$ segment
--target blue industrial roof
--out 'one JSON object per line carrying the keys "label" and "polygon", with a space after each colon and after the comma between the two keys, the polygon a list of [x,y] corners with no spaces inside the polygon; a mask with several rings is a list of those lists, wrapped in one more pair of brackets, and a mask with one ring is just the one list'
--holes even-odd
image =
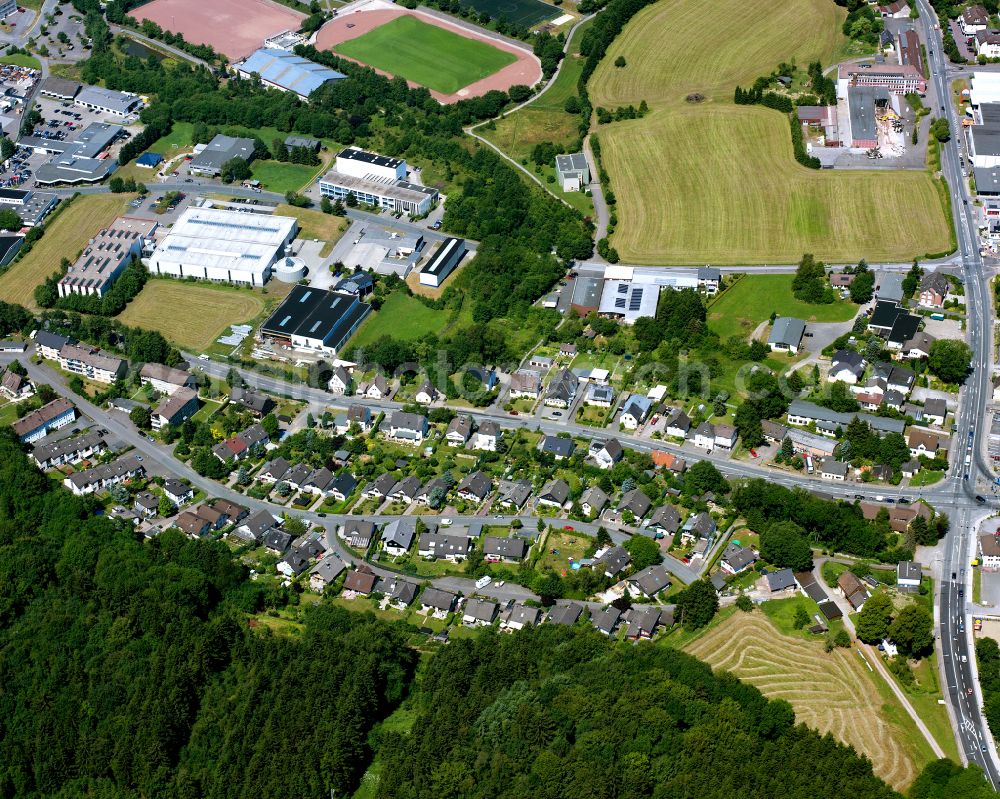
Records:
{"label": "blue industrial roof", "polygon": [[148,152],[141,155],[136,159],[136,163],[141,166],[150,166],[154,167],[160,164],[163,160],[163,156],[157,153]]}
{"label": "blue industrial roof", "polygon": [[343,74],[284,50],[263,48],[254,52],[239,68],[240,72],[260,74],[262,80],[307,98],[313,91],[329,81],[346,78]]}

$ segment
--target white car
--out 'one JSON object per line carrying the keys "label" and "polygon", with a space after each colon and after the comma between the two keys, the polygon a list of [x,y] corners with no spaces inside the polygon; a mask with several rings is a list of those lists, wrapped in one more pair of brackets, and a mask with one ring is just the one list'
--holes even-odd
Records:
{"label": "white car", "polygon": [[440,521],[440,526],[444,527],[448,527],[452,525],[452,520],[449,518],[442,518]]}

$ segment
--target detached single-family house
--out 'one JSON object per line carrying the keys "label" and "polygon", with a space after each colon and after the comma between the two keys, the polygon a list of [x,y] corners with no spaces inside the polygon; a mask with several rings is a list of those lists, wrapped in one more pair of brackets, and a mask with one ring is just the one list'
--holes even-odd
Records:
{"label": "detached single-family house", "polygon": [[501,481],[496,502],[503,507],[517,511],[524,506],[531,494],[532,486],[530,482],[526,480],[520,480],[518,481]]}
{"label": "detached single-family house", "polygon": [[906,591],[918,591],[922,581],[922,568],[920,563],[912,561],[902,561],[897,564],[897,580],[896,584],[898,589]]}
{"label": "detached single-family house", "polygon": [[277,528],[270,528],[265,533],[261,542],[267,551],[276,556],[282,555],[288,548],[292,539],[291,535]]}
{"label": "detached single-family house", "polygon": [[423,558],[437,560],[447,560],[454,563],[458,563],[465,560],[472,548],[472,540],[467,536],[463,535],[433,532],[420,534],[418,545],[418,555]]}
{"label": "detached single-family house", "polygon": [[311,569],[309,581],[310,587],[314,592],[321,593],[325,590],[326,586],[330,584],[342,573],[346,570],[346,564],[339,558],[333,555],[329,555],[321,560]]}
{"label": "detached single-family house", "polygon": [[930,431],[911,428],[908,435],[907,441],[910,451],[911,456],[915,458],[922,456],[933,458],[937,453],[941,447],[941,440],[938,435]]}
{"label": "detached single-family house", "polygon": [[175,506],[180,506],[193,500],[194,496],[194,489],[186,484],[172,478],[164,480],[163,489],[164,494]]}
{"label": "detached single-family house", "polygon": [[601,440],[603,439],[593,439],[589,448],[589,458],[593,461],[595,465],[602,469],[609,470],[624,456],[624,451],[620,443],[615,439]]}
{"label": "detached single-family house", "polygon": [[636,605],[628,610],[626,616],[628,623],[626,630],[626,637],[632,641],[652,639],[661,621],[661,617],[666,610],[662,610],[656,605]]}
{"label": "detached single-family house", "polygon": [[415,600],[420,587],[417,583],[395,576],[380,579],[376,586],[376,590],[383,595],[390,606],[404,612]]}
{"label": "detached single-family house", "polygon": [[541,452],[552,455],[555,460],[560,461],[571,457],[575,449],[575,445],[572,439],[551,435],[546,435],[539,441],[538,448]]}
{"label": "detached single-family house", "polygon": [[390,394],[390,388],[389,384],[383,375],[379,374],[370,382],[359,387],[359,395],[363,396],[368,399],[372,399],[379,400],[388,398]]}
{"label": "detached single-family house", "polygon": [[794,574],[791,569],[787,568],[772,572],[769,572],[766,576],[766,580],[768,588],[771,593],[776,593],[796,588],[797,584]]}
{"label": "detached single-family house", "polygon": [[651,400],[644,396],[636,394],[632,394],[626,401],[623,406],[620,416],[620,423],[626,429],[631,430],[635,430],[645,422],[649,415],[652,405]]}
{"label": "detached single-family house", "polygon": [[715,445],[715,426],[711,423],[706,421],[701,423],[694,432],[693,441],[694,446],[712,451]]}
{"label": "detached single-family house", "polygon": [[714,446],[726,450],[731,450],[735,445],[737,440],[738,434],[734,426],[723,424],[714,424]]}
{"label": "detached single-family house", "polygon": [[599,516],[608,503],[610,498],[600,487],[595,485],[586,489],[581,496],[579,503],[585,515],[589,517],[594,517]]}
{"label": "detached single-family house", "polygon": [[331,393],[341,395],[345,395],[350,394],[353,389],[353,382],[349,373],[342,366],[338,366],[333,369],[333,374],[328,384],[328,388]]}
{"label": "detached single-family house", "polygon": [[963,34],[967,37],[974,37],[977,33],[988,30],[989,26],[989,12],[981,5],[972,5],[965,9],[958,18],[958,22]]}
{"label": "detached single-family house", "polygon": [[774,322],[768,340],[768,345],[772,351],[785,351],[793,353],[797,353],[805,332],[805,321],[790,317],[778,317]]}
{"label": "detached single-family house", "polygon": [[427,587],[424,591],[420,598],[421,604],[421,611],[424,615],[431,614],[436,618],[445,618],[455,607],[458,597],[453,593],[431,587]]}
{"label": "detached single-family house", "polygon": [[284,458],[278,457],[264,464],[257,478],[263,483],[267,483],[272,484],[281,481],[291,468],[291,464]]}
{"label": "detached single-family house", "polygon": [[375,524],[367,520],[350,519],[346,520],[340,532],[341,537],[345,540],[348,545],[356,549],[367,550],[371,543],[375,533]]}
{"label": "detached single-family house", "polygon": [[569,603],[552,607],[549,613],[549,622],[553,624],[564,626],[571,626],[575,625],[582,615],[583,607],[575,603]]}
{"label": "detached single-family house", "polygon": [[629,491],[624,494],[616,510],[619,515],[627,511],[632,513],[636,520],[641,519],[648,511],[651,506],[651,502],[645,493],[641,489],[637,488]]}
{"label": "detached single-family house", "polygon": [[145,363],[140,370],[140,381],[142,385],[152,385],[154,390],[162,394],[171,394],[179,388],[196,388],[196,376],[187,371],[174,368],[158,363]]}
{"label": "detached single-family house", "polygon": [[378,578],[367,564],[363,564],[355,570],[348,573],[343,586],[344,591],[366,596],[372,593],[378,580]]}
{"label": "detached single-family house", "polygon": [[540,374],[537,370],[519,369],[511,375],[509,391],[510,398],[514,399],[523,397],[533,399],[537,399],[541,390],[541,378]]}
{"label": "detached single-family house", "polygon": [[406,554],[413,544],[416,534],[416,524],[415,519],[408,517],[402,517],[387,524],[382,533],[381,539],[385,552],[395,558]]}
{"label": "detached single-family house", "polygon": [[671,537],[680,529],[681,523],[681,516],[679,512],[673,505],[665,504],[655,509],[650,520],[649,527],[657,537]]}
{"label": "detached single-family house", "polygon": [[429,380],[425,380],[418,389],[415,395],[415,400],[418,404],[429,405],[437,400],[442,398],[443,396]]}
{"label": "detached single-family house", "polygon": [[627,580],[627,590],[632,596],[652,598],[671,585],[671,581],[668,573],[663,565],[652,565],[632,575]]}
{"label": "detached single-family house", "polygon": [[870,592],[861,580],[853,573],[849,571],[844,571],[838,579],[838,587],[844,597],[855,611],[861,611],[865,603],[871,596]]}
{"label": "detached single-family house", "polygon": [[498,615],[499,609],[499,605],[493,601],[477,597],[472,597],[466,601],[463,611],[463,624],[467,626],[488,626],[492,624]]}
{"label": "detached single-family house", "polygon": [[698,287],[708,295],[714,295],[719,291],[721,284],[721,270],[716,267],[709,267],[699,267],[697,275]]}
{"label": "detached single-family house", "polygon": [[257,418],[261,418],[271,412],[275,406],[275,402],[269,396],[240,387],[233,387],[230,392],[230,402],[239,405],[243,410],[248,412]]}
{"label": "detached single-family house", "polygon": [[350,426],[356,424],[362,433],[367,432],[372,429],[373,419],[371,409],[366,406],[356,404],[352,404],[348,409],[346,415],[347,428],[342,432],[346,433],[350,430]]}
{"label": "detached single-family house", "polygon": [[588,387],[584,402],[586,405],[605,408],[610,408],[614,401],[614,389],[609,385],[591,383]]}
{"label": "detached single-family house", "polygon": [[693,542],[700,539],[707,540],[712,540],[717,530],[717,524],[711,515],[706,512],[701,512],[688,518],[682,528],[682,541],[687,542]]}
{"label": "detached single-family house", "polygon": [[671,408],[667,413],[664,420],[664,432],[668,437],[686,439],[691,428],[691,420],[683,410],[675,408]]}
{"label": "detached single-family house", "polygon": [[415,500],[422,486],[420,479],[412,475],[408,475],[396,483],[388,495],[388,499],[394,502],[399,502],[409,505]]}
{"label": "detached single-family house", "polygon": [[752,566],[758,558],[757,553],[749,547],[741,547],[731,543],[726,546],[720,562],[721,568],[730,574],[737,574],[741,573]]}
{"label": "detached single-family house", "polygon": [[493,485],[491,478],[482,471],[476,471],[466,476],[459,484],[456,489],[456,494],[463,499],[470,502],[481,503],[492,493]]}
{"label": "detached single-family house", "polygon": [[473,425],[472,417],[466,414],[461,414],[452,419],[447,428],[445,437],[448,444],[455,447],[464,447],[467,443],[472,433]]}
{"label": "detached single-family house", "polygon": [[507,629],[520,630],[526,627],[530,627],[537,626],[542,612],[537,608],[518,603],[512,607],[502,625]]}
{"label": "detached single-family house", "polygon": [[863,374],[865,366],[864,358],[855,351],[842,349],[835,352],[830,370],[827,378],[829,382],[841,382],[853,385],[857,383]]}
{"label": "detached single-family house", "polygon": [[402,411],[394,411],[390,418],[388,437],[393,440],[404,443],[417,444],[422,443],[428,432],[428,421],[426,417],[421,415]]}
{"label": "detached single-family house", "polygon": [[570,487],[566,482],[560,479],[553,479],[546,484],[539,493],[537,500],[537,505],[543,505],[560,509],[564,506],[569,498],[570,492]]}
{"label": "detached single-family house", "polygon": [[598,568],[603,567],[605,576],[613,580],[626,569],[631,561],[629,552],[623,546],[616,546],[609,549],[597,559]]}
{"label": "detached single-family house", "polygon": [[611,636],[617,628],[621,618],[622,613],[619,609],[613,606],[608,606],[592,616],[591,621],[595,629],[607,636]]}
{"label": "detached single-family house", "polygon": [[265,510],[259,510],[246,518],[241,525],[233,531],[242,540],[254,543],[259,543],[263,538],[266,532],[275,526],[276,521],[273,515],[269,512]]}
{"label": "detached single-family house", "polygon": [[849,469],[848,464],[842,462],[834,459],[827,458],[822,461],[819,468],[821,478],[836,481],[845,481]]}
{"label": "detached single-family house", "polygon": [[501,430],[498,424],[491,420],[484,420],[479,425],[473,436],[472,443],[473,449],[477,450],[494,452],[497,448],[497,444],[501,436]]}
{"label": "detached single-family house", "polygon": [[948,413],[946,400],[942,398],[932,398],[926,400],[922,412],[923,421],[928,424],[939,426],[943,426]]}
{"label": "detached single-family house", "polygon": [[529,547],[525,539],[517,537],[507,537],[485,536],[483,544],[483,552],[485,561],[493,563],[502,562],[514,563],[522,561],[526,555]]}
{"label": "detached single-family house", "polygon": [[936,338],[926,332],[918,331],[910,338],[905,341],[900,351],[899,356],[909,360],[929,358],[930,349]]}
{"label": "detached single-family house", "polygon": [[579,386],[579,379],[572,371],[564,368],[551,380],[545,397],[544,404],[551,407],[566,408],[574,402]]}
{"label": "detached single-family house", "polygon": [[931,308],[943,308],[946,299],[951,289],[951,284],[947,277],[941,272],[934,271],[925,273],[919,285],[917,297],[919,305]]}

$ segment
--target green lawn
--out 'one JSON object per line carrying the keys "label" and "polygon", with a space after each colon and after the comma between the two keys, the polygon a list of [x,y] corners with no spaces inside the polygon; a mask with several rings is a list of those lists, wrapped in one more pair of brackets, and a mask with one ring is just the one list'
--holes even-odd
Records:
{"label": "green lawn", "polygon": [[5,64],[11,64],[23,67],[37,69],[41,70],[41,64],[38,59],[32,56],[23,54],[14,54],[0,57],[0,63]]}
{"label": "green lawn", "polygon": [[336,52],[396,76],[400,76],[433,90],[450,95],[468,85],[492,74],[517,60],[513,54],[485,43],[424,22],[407,14],[397,18],[355,39],[341,43],[334,48]]}
{"label": "green lawn", "polygon": [[799,318],[809,322],[847,322],[855,316],[859,307],[852,303],[840,300],[826,305],[804,303],[793,296],[791,287],[794,276],[790,274],[775,275],[752,275],[745,277],[721,294],[708,308],[708,324],[723,340],[733,335],[749,336],[759,324],[769,318],[771,313]]}
{"label": "green lawn", "polygon": [[910,486],[915,487],[920,487],[932,485],[942,480],[946,474],[942,471],[938,470],[922,470],[915,475],[910,481]]}
{"label": "green lawn", "polygon": [[[800,595],[796,595],[786,599],[769,600],[761,604],[761,610],[779,630],[787,635],[816,639],[813,635],[808,632],[807,628],[816,622],[812,620],[814,615],[819,613],[818,605],[810,598]],[[801,607],[807,611],[810,621],[804,628],[795,629],[795,620],[796,610]]]}
{"label": "green lawn", "polygon": [[369,346],[385,335],[389,335],[398,340],[414,340],[427,333],[439,330],[446,320],[446,315],[442,312],[429,308],[417,299],[398,291],[391,294],[380,310],[370,315],[350,342],[350,346]]}
{"label": "green lawn", "polygon": [[253,178],[260,181],[265,190],[284,194],[290,191],[298,192],[307,187],[323,167],[319,166],[310,166],[270,160],[256,161],[252,164],[252,174]]}

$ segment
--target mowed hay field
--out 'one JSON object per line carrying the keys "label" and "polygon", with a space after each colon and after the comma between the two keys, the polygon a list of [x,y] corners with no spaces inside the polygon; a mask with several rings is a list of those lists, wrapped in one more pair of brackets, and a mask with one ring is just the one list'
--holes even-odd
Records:
{"label": "mowed hay field", "polygon": [[625,263],[796,263],[807,251],[827,261],[894,260],[947,250],[952,239],[938,188],[929,174],[922,171],[809,170],[794,162],[787,117],[766,108],[718,104],[657,111],[643,119],[614,124],[600,131],[603,161],[617,199],[619,224],[612,241]]}
{"label": "mowed hay field", "polygon": [[90,238],[112,222],[126,210],[128,197],[117,195],[83,195],[73,200],[69,207],[48,223],[43,236],[22,260],[9,266],[0,277],[0,300],[22,305],[33,310],[38,310],[34,297],[34,289],[43,282],[49,275],[58,271],[61,260],[65,257],[73,261],[86,245]]}
{"label": "mowed hay field", "polygon": [[516,60],[516,55],[492,46],[481,40],[470,38],[422,21],[411,15],[403,15],[358,37],[335,45],[335,52],[357,60],[395,76],[400,76],[435,91],[450,95],[472,83],[493,74]]}
{"label": "mowed hay field", "polygon": [[737,613],[684,649],[690,654],[708,663],[715,669],[727,670],[761,690],[767,697],[787,700],[795,708],[796,720],[823,733],[829,732],[839,741],[849,744],[872,761],[875,773],[898,790],[907,787],[930,757],[930,751],[915,752],[907,744],[918,732],[904,729],[902,723],[887,717],[884,701],[874,683],[875,678],[854,649],[838,649],[825,654],[822,644],[782,635],[759,611],[752,614]]}
{"label": "mowed hay field", "polygon": [[[846,42],[840,31],[845,10],[826,0],[754,0],[704,5],[694,0],[663,0],[637,14],[610,48],[588,85],[593,105],[610,108],[646,100],[653,111],[643,119],[598,126],[603,162],[617,200],[618,225],[611,240],[623,261],[639,263],[792,263],[808,251],[825,260],[902,260],[951,249],[951,235],[938,187],[927,172],[809,170],[794,161],[787,116],[764,107],[734,106],[731,95],[737,83],[747,86],[782,62],[794,61],[802,68],[815,59],[830,65]],[[684,98],[697,92],[705,97],[701,103],[688,103]],[[712,46],[705,46],[704,31],[712,31]],[[617,56],[626,58],[626,67],[613,67]]]}
{"label": "mowed hay field", "polygon": [[116,319],[126,324],[158,331],[174,344],[198,353],[209,347],[230,325],[249,322],[265,309],[265,297],[257,290],[252,291],[165,279],[150,279],[139,294]]}

